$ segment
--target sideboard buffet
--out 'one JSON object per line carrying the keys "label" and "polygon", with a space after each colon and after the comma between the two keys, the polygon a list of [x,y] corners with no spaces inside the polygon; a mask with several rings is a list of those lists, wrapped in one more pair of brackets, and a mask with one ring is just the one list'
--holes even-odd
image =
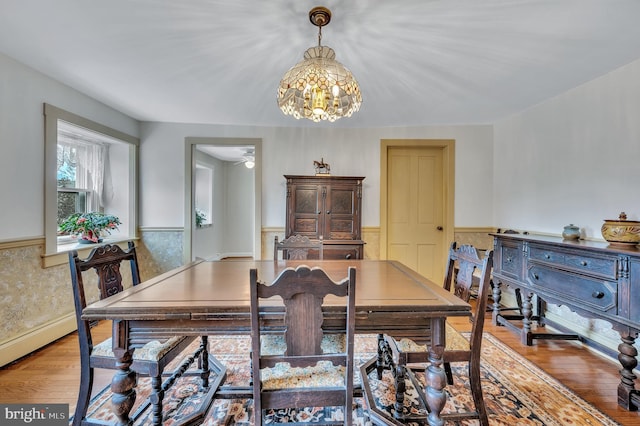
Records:
{"label": "sideboard buffet", "polygon": [[[621,365],[621,381],[618,387],[618,404],[628,410],[638,410],[640,406],[640,391],[634,388],[635,375],[633,371],[638,364],[638,352],[634,345],[635,340],[640,332],[640,250],[635,246],[616,246],[598,242],[579,240],[567,240],[557,237],[511,234],[492,234],[494,239],[493,295],[494,299],[493,320],[494,325],[510,325],[509,316],[500,311],[501,288],[504,284],[519,291],[522,298],[521,308],[522,314],[521,343],[531,345],[534,338],[552,339],[554,334],[532,332],[532,324],[534,320],[540,321],[539,325],[544,325],[544,314],[539,312],[535,318],[532,300],[534,295],[548,304],[564,305],[584,317],[607,320],[622,338],[618,348],[618,359]],[[566,334],[559,334],[558,338],[568,338]]]}
{"label": "sideboard buffet", "polygon": [[364,242],[361,235],[362,183],[365,177],[338,176],[301,176],[285,175],[286,183],[286,215],[285,238],[295,235],[302,235],[314,240],[323,240],[323,259],[362,259],[364,255]]}

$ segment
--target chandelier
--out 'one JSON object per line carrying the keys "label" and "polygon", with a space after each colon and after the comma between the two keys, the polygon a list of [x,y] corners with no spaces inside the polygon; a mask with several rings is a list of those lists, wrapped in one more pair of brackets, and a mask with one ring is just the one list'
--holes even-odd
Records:
{"label": "chandelier", "polygon": [[312,9],[309,13],[310,22],[318,27],[318,45],[307,49],[304,54],[304,59],[286,72],[279,85],[277,93],[277,99],[280,109],[287,115],[293,115],[297,120],[303,117],[316,122],[326,120],[333,122],[342,117],[349,117],[360,108],[362,101],[359,85],[350,71],[335,59],[335,51],[329,47],[321,45],[322,27],[328,24],[331,18],[331,13],[329,9],[320,6]]}

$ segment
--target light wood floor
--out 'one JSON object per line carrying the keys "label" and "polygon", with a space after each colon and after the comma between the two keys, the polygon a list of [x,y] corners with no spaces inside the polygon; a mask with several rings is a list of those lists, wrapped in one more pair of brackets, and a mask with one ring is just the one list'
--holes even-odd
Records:
{"label": "light wood floor", "polygon": [[[619,381],[618,362],[604,357],[582,347],[578,342],[564,341],[536,341],[532,347],[521,346],[517,335],[503,327],[493,327],[488,320],[484,330],[495,336],[557,379],[580,396],[623,425],[640,425],[640,413],[625,411],[617,405],[617,386]],[[0,369],[0,403],[69,403],[71,412],[74,409],[79,385],[79,359],[76,334],[73,333],[42,349],[14,363]],[[97,338],[107,338],[110,332],[109,323],[103,323],[94,329]],[[467,319],[454,319],[450,322],[461,331],[468,331],[470,327]],[[112,372],[107,372],[97,377],[96,387],[109,382]]]}

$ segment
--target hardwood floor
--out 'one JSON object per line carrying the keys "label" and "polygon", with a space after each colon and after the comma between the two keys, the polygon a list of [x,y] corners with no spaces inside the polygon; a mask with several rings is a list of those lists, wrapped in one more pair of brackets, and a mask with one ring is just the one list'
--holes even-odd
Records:
{"label": "hardwood floor", "polygon": [[[533,346],[527,347],[520,344],[518,336],[504,327],[495,327],[487,320],[484,331],[491,333],[519,353],[557,379],[580,396],[623,425],[640,425],[640,413],[626,411],[617,405],[617,386],[619,381],[617,361],[602,356],[582,347],[579,343],[570,341],[536,341]],[[0,403],[65,403],[70,405],[70,410],[74,411],[79,384],[79,359],[76,334],[72,333],[20,360],[0,369]],[[96,338],[106,338],[110,333],[110,324],[105,322],[95,328]],[[112,372],[104,372],[96,377],[96,388],[106,385],[112,377]],[[467,319],[452,319],[451,323],[460,331],[466,331],[471,328]]]}

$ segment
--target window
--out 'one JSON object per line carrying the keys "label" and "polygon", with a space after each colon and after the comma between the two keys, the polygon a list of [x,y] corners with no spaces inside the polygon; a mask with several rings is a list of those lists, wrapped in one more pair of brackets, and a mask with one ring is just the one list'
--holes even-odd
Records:
{"label": "window", "polygon": [[213,169],[207,165],[196,163],[194,180],[195,190],[195,203],[196,227],[201,227],[213,225]]}
{"label": "window", "polygon": [[[45,257],[76,248],[76,240],[70,236],[58,235],[58,226],[65,218],[74,213],[99,212],[115,215],[122,221],[121,225],[106,238],[115,241],[135,238],[137,224],[136,199],[136,157],[139,143],[138,139],[49,105],[45,104],[45,144],[46,150],[45,165],[45,231],[46,249]],[[48,264],[59,264],[56,260]]]}

